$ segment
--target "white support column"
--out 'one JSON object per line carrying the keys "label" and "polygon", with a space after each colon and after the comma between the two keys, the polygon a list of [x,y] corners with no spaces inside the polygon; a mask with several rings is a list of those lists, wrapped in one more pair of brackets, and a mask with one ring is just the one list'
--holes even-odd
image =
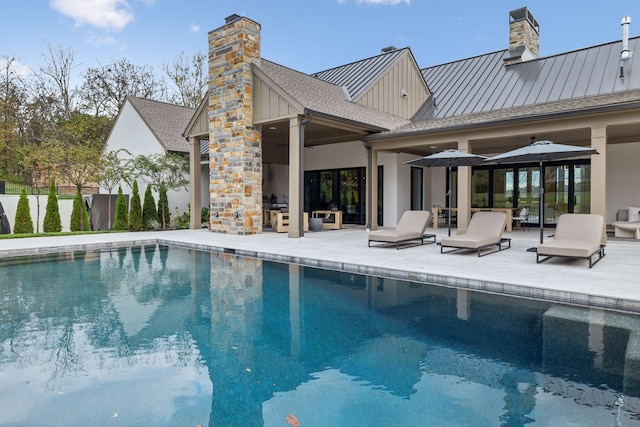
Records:
{"label": "white support column", "polygon": [[195,137],[190,139],[189,150],[190,184],[189,188],[190,194],[190,229],[197,229],[201,228],[201,163],[200,142],[200,138]]}
{"label": "white support column", "polygon": [[[607,129],[606,125],[596,126],[591,128],[591,147],[597,150],[599,154],[591,156],[591,160],[590,209],[590,213],[601,215],[606,221],[606,164],[607,142]],[[603,230],[603,243],[606,243],[606,230]]]}
{"label": "white support column", "polygon": [[371,167],[367,172],[367,178],[369,181],[367,188],[371,193],[367,195],[371,206],[367,210],[367,214],[366,223],[370,225],[370,230],[378,230],[378,178],[378,151],[372,148],[367,151],[367,155],[371,155],[370,161],[367,161],[367,165]]}
{"label": "white support column", "polygon": [[300,228],[300,212],[302,208],[302,195],[300,191],[300,182],[303,171],[303,165],[300,164],[301,153],[300,138],[300,132],[301,118],[297,116],[290,119],[289,146],[289,200],[288,204],[289,214],[289,225],[288,238],[297,238],[301,237]]}
{"label": "white support column", "polygon": [[[471,214],[471,173],[472,171],[470,166],[462,166],[457,169],[458,172],[457,177],[457,233],[462,234],[467,230]],[[470,153],[470,145],[468,140],[458,141],[458,148],[460,151]]]}

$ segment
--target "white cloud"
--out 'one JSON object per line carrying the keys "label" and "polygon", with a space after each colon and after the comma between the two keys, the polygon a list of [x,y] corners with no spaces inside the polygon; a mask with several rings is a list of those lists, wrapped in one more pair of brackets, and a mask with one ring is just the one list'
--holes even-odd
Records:
{"label": "white cloud", "polygon": [[397,5],[403,3],[405,3],[410,6],[411,0],[357,0],[358,3],[362,4],[362,3],[366,4],[381,5]]}
{"label": "white cloud", "polygon": [[196,24],[191,24],[189,27],[190,32],[193,33],[198,33],[200,30],[200,26]]}
{"label": "white cloud", "polygon": [[73,19],[76,26],[88,25],[106,30],[115,31],[120,31],[129,23],[135,19],[126,0],[50,0],[50,6],[55,10]]}
{"label": "white cloud", "polygon": [[7,66],[12,73],[17,76],[22,77],[26,76],[31,74],[32,72],[31,68],[27,65],[22,63],[16,59],[13,59],[9,65],[7,60],[12,58],[9,58],[0,56],[0,70],[6,71]]}

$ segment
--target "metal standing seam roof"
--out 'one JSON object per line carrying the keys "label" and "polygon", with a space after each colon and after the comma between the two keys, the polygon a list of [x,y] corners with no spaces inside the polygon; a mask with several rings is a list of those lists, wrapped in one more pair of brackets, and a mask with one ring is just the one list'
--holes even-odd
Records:
{"label": "metal standing seam roof", "polygon": [[[629,47],[633,54],[630,59],[620,60],[623,42],[619,41],[505,66],[504,59],[509,57],[508,49],[423,69],[422,73],[430,88],[433,96],[413,117],[412,121],[420,121],[478,114],[529,106],[536,106],[631,91],[640,89],[640,37],[629,39]],[[623,77],[620,77],[620,67],[623,67]]]}
{"label": "metal standing seam roof", "polygon": [[387,71],[388,67],[407,51],[411,52],[407,47],[386,52],[379,55],[354,62],[312,74],[312,76],[345,88],[347,91],[351,100],[357,99],[371,84]]}
{"label": "metal standing seam roof", "polygon": [[195,112],[195,109],[157,101],[130,96],[127,99],[166,151],[170,152],[185,153],[189,153],[189,146],[187,141],[182,135],[182,130],[184,130],[190,121]]}

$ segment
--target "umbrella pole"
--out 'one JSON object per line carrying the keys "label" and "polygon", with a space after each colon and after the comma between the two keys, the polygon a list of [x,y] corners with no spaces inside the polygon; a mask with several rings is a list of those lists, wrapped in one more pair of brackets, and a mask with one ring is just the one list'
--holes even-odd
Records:
{"label": "umbrella pole", "polygon": [[543,167],[543,163],[541,158],[539,165],[540,171],[540,187],[539,191],[540,195],[539,218],[539,222],[540,244],[544,243],[543,242],[544,226],[543,220],[544,222],[543,214],[544,216],[544,186]]}
{"label": "umbrella pole", "polygon": [[451,192],[452,180],[452,168],[450,164],[448,167],[448,176],[449,186],[447,194],[448,198],[448,236],[451,236],[451,211],[452,207],[451,202],[451,196],[452,190]]}

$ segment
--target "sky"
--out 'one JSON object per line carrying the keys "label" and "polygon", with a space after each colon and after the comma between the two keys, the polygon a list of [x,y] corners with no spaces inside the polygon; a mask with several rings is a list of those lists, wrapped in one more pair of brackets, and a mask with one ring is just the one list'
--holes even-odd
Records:
{"label": "sky", "polygon": [[49,45],[73,50],[77,65],[75,73],[81,74],[88,68],[111,63],[124,57],[135,65],[149,65],[162,74],[162,66],[174,61],[182,51],[189,58],[198,52],[207,53],[207,33],[224,25],[224,18],[235,13],[261,23],[262,57],[298,71],[313,73],[377,55],[386,46],[410,47],[418,64],[422,68],[508,48],[509,11],[527,6],[540,25],[540,54],[547,56],[622,39],[621,18],[631,16],[630,37],[640,35],[640,0],[529,0],[528,4],[522,0],[205,0],[3,0],[0,30],[0,57],[15,58],[16,71],[25,73],[41,64]]}

